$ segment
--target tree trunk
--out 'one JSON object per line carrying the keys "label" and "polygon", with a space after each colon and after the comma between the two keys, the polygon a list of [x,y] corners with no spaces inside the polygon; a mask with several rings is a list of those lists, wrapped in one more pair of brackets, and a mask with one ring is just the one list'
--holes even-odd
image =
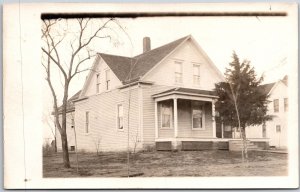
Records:
{"label": "tree trunk", "polygon": [[[65,168],[70,168],[70,163],[69,159],[68,146],[67,136],[66,133],[62,133],[61,134],[62,147],[63,157],[63,164]],[[62,131],[64,132],[66,130]]]}
{"label": "tree trunk", "polygon": [[243,143],[243,152],[246,160],[247,162],[248,156],[247,140],[245,130],[245,126],[243,126],[242,128],[241,126],[241,131]]}
{"label": "tree trunk", "polygon": [[54,150],[56,154],[57,152],[57,144],[56,137],[55,135],[54,144]]}
{"label": "tree trunk", "polygon": [[66,81],[64,91],[64,95],[62,109],[62,114],[61,135],[62,144],[63,158],[63,163],[65,168],[70,168],[70,163],[69,159],[68,146],[67,136],[66,129],[66,116],[67,108],[68,90],[68,84]]}

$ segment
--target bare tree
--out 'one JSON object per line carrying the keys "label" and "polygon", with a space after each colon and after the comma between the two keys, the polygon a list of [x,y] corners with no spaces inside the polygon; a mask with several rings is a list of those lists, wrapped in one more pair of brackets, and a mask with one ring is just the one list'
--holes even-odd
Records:
{"label": "bare tree", "polygon": [[[108,38],[112,38],[109,32],[113,32],[116,33],[110,25],[115,25],[120,28],[119,23],[113,18],[107,19],[98,25],[91,24],[92,19],[86,18],[80,18],[71,21],[74,22],[69,25],[69,19],[60,19],[42,20],[42,36],[43,44],[41,48],[42,52],[42,64],[46,71],[46,79],[53,97],[53,106],[54,110],[55,124],[61,135],[63,158],[63,166],[70,169],[70,163],[69,159],[67,135],[66,130],[66,119],[68,96],[69,89],[71,81],[77,74],[91,69],[88,68],[84,68],[84,63],[89,60],[95,55],[92,49],[88,48],[90,44],[97,39]],[[57,69],[62,77],[62,85],[63,89],[61,111],[59,111],[59,105],[58,107],[59,100],[58,95],[59,91],[55,88],[56,80],[53,74],[57,72]],[[61,113],[61,123],[59,119],[59,113]],[[66,54],[66,50],[70,50],[70,53]],[[75,26],[74,23],[78,23]]]}
{"label": "bare tree", "polygon": [[132,138],[133,146],[133,154],[137,153],[136,152],[136,150],[139,144],[140,144],[140,140],[138,132],[137,131],[135,135],[132,135],[131,140]]}
{"label": "bare tree", "polygon": [[100,154],[101,150],[100,152],[101,148],[100,150],[101,144],[101,137],[95,137],[97,138],[92,137],[92,139],[94,143],[96,151],[97,156],[100,155]]}

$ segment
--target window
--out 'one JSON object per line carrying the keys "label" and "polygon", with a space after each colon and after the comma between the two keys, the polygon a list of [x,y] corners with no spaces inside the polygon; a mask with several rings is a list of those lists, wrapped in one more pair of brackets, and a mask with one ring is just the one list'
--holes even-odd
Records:
{"label": "window", "polygon": [[284,98],[284,111],[287,112],[288,110],[288,98]]}
{"label": "window", "polygon": [[169,103],[163,103],[161,106],[161,127],[164,128],[171,128],[172,114],[172,109],[170,101]]}
{"label": "window", "polygon": [[175,61],[175,83],[182,83],[182,63],[177,61]]}
{"label": "window", "polygon": [[86,120],[85,129],[85,133],[88,133],[89,131],[89,112],[87,111],[85,115],[85,122]]}
{"label": "window", "polygon": [[279,112],[279,100],[278,99],[274,99],[273,103],[274,105],[274,112]]}
{"label": "window", "polygon": [[74,128],[75,124],[75,122],[73,118],[71,120],[71,128]]}
{"label": "window", "polygon": [[198,129],[203,130],[204,128],[204,113],[203,106],[198,102],[192,102],[192,129]]}
{"label": "window", "polygon": [[117,107],[117,127],[120,131],[121,130],[124,128],[123,121],[123,105],[121,104],[120,103]]}
{"label": "window", "polygon": [[263,123],[262,128],[262,137],[265,138],[266,138],[266,125],[267,124]]}
{"label": "window", "polygon": [[109,90],[110,88],[110,70],[106,70],[105,72],[106,76],[106,90]]}
{"label": "window", "polygon": [[196,85],[200,85],[200,65],[198,64],[194,64],[193,67],[193,83]]}
{"label": "window", "polygon": [[75,151],[75,146],[70,146],[70,151]]}
{"label": "window", "polygon": [[276,133],[280,133],[281,131],[281,126],[280,125],[276,125]]}
{"label": "window", "polygon": [[99,93],[100,89],[100,74],[97,74],[96,77],[96,93]]}

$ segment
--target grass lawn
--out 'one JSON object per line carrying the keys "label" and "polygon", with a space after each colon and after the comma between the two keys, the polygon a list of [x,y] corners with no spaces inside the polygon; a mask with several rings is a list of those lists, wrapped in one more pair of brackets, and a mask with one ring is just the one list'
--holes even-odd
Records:
{"label": "grass lawn", "polygon": [[[280,154],[257,151],[249,151],[249,163],[245,167],[241,162],[241,152],[233,152],[218,150],[209,150],[205,151],[198,151],[160,152],[156,151],[150,152],[140,152],[130,155],[130,176],[149,177],[178,176],[282,176],[287,175],[287,154]],[[98,156],[94,153],[79,153],[79,174],[76,170],[76,156],[74,153],[70,154],[70,159],[72,168],[68,169],[62,167],[62,153],[57,153],[43,157],[43,176],[46,177],[127,177],[127,153],[102,153]]]}

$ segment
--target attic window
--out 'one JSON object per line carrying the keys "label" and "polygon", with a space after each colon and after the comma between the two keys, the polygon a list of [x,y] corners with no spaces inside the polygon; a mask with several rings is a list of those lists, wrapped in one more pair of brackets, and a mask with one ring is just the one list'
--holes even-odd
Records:
{"label": "attic window", "polygon": [[287,112],[288,110],[288,98],[284,98],[284,111]]}
{"label": "attic window", "polygon": [[273,103],[274,107],[274,112],[279,112],[279,99],[274,99]]}
{"label": "attic window", "polygon": [[106,90],[109,90],[110,88],[110,70],[106,70],[105,72],[106,78]]}
{"label": "attic window", "polygon": [[100,89],[100,74],[97,74],[96,77],[96,93],[99,93]]}
{"label": "attic window", "polygon": [[75,122],[73,117],[71,120],[71,128],[74,128],[75,126]]}
{"label": "attic window", "polygon": [[176,61],[175,62],[175,83],[182,83],[182,62]]}
{"label": "attic window", "polygon": [[193,82],[195,85],[199,85],[200,83],[200,65],[198,64],[193,64]]}

